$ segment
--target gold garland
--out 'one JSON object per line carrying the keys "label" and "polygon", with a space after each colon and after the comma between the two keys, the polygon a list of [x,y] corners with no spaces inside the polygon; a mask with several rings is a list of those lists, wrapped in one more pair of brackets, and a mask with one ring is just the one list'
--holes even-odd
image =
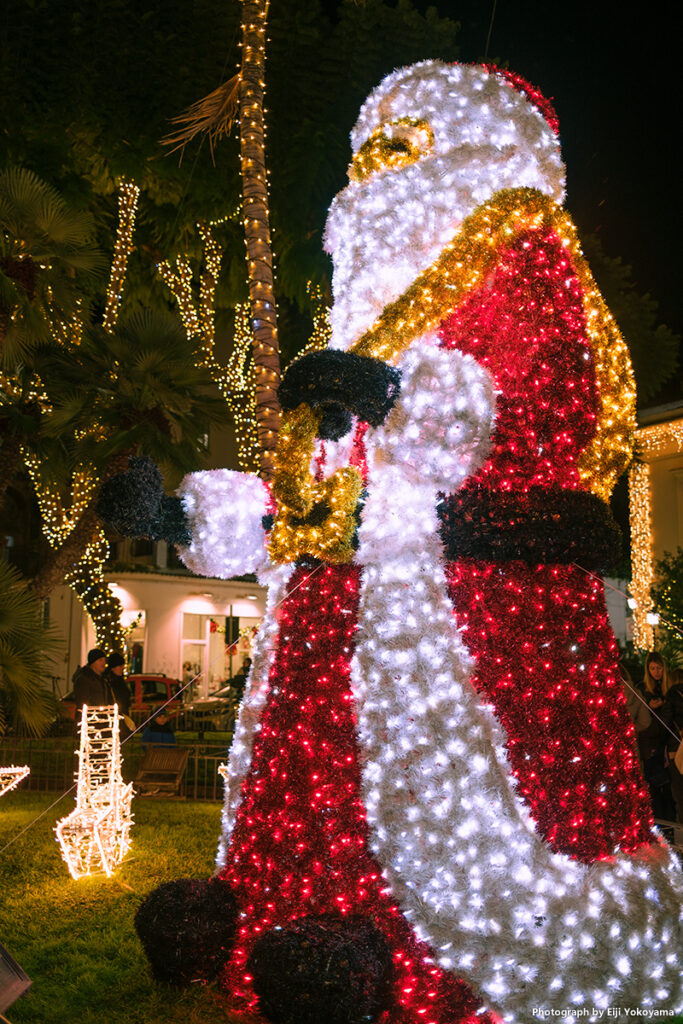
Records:
{"label": "gold garland", "polygon": [[[309,471],[321,415],[303,403],[283,419],[278,440],[273,487],[273,493],[278,503],[278,509],[268,543],[270,559],[276,563],[291,562],[303,555],[309,555],[335,563],[351,562],[354,552],[352,543],[357,524],[354,514],[361,496],[363,485],[360,472],[352,467],[341,468],[325,480],[316,481]],[[315,522],[305,521],[312,512]],[[322,509],[320,517],[314,517],[317,509]]]}
{"label": "gold garland", "polygon": [[635,427],[635,385],[627,347],[599,292],[583,254],[571,218],[549,198],[533,188],[502,189],[466,218],[457,234],[436,259],[397,300],[387,305],[373,325],[352,345],[350,351],[394,364],[416,338],[435,327],[484,280],[497,264],[502,250],[509,247],[522,232],[540,229],[553,230],[567,249],[582,288],[584,311],[601,404],[595,437],[580,458],[579,472],[588,489],[607,501],[616,481],[631,460]]}
{"label": "gold garland", "polygon": [[400,168],[415,162],[433,147],[434,133],[427,121],[405,117],[385,124],[375,130],[362,145],[353,157],[348,173],[349,180],[358,182],[381,170]]}

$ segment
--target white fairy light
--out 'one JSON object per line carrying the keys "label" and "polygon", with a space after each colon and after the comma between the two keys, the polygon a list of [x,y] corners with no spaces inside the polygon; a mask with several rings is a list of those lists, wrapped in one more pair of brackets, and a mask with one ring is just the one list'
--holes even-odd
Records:
{"label": "white fairy light", "polygon": [[20,782],[30,774],[30,766],[0,766],[0,798],[20,784]]}
{"label": "white fairy light", "polygon": [[74,880],[92,874],[103,872],[109,877],[119,865],[130,847],[132,783],[124,784],[121,773],[118,705],[91,707],[83,705],[81,716],[79,758],[77,781],[76,809],[56,824],[55,831],[63,857]]}

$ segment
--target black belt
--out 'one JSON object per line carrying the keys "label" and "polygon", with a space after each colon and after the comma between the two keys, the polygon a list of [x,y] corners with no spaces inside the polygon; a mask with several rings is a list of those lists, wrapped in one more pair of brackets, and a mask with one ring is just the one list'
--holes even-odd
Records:
{"label": "black belt", "polygon": [[501,492],[473,486],[443,498],[438,505],[441,535],[447,561],[457,561],[465,558],[499,562],[520,560],[529,564],[578,562],[582,567],[604,574],[620,559],[622,551],[622,534],[607,505],[591,492],[535,487],[526,492]]}

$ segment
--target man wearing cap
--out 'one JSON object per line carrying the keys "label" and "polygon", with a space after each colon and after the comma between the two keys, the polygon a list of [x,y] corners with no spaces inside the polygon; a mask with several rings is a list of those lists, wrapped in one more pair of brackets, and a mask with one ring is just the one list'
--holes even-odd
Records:
{"label": "man wearing cap", "polygon": [[80,710],[83,705],[92,706],[99,706],[108,705],[114,703],[109,686],[104,676],[107,659],[106,653],[98,647],[88,652],[87,665],[77,670],[74,679],[74,693],[77,709]]}

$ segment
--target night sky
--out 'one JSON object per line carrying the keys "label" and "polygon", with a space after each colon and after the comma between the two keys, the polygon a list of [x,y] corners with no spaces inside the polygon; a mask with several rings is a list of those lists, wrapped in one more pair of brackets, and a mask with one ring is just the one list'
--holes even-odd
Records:
{"label": "night sky", "polygon": [[[506,63],[552,97],[560,120],[560,136],[567,169],[567,207],[582,231],[598,231],[608,256],[619,257],[632,266],[639,290],[648,291],[659,301],[661,320],[681,332],[679,162],[673,158],[680,119],[679,46],[674,29],[674,5],[657,1],[639,6],[636,14],[609,0],[566,2],[559,0],[496,0],[488,59]],[[461,60],[482,61],[495,0],[436,0],[431,3],[414,0],[414,6],[423,11],[434,5],[440,14],[460,22]]]}

